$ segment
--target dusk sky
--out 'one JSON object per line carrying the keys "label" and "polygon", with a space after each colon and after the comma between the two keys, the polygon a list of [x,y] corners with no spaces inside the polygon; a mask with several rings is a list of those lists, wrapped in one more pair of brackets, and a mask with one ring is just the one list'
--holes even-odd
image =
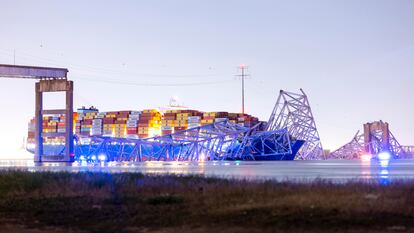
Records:
{"label": "dusk sky", "polygon": [[[103,111],[118,110],[135,110],[166,106],[171,96],[178,96],[184,105],[199,110],[241,112],[240,80],[235,78],[238,64],[248,64],[251,76],[246,82],[246,112],[267,121],[274,106],[280,89],[296,92],[301,88],[308,94],[324,148],[335,149],[349,141],[363,123],[382,119],[390,123],[391,131],[403,145],[414,145],[413,101],[414,97],[414,1],[404,0],[282,1],[241,0],[235,1],[212,0],[200,1],[181,0],[121,1],[32,1],[2,0],[0,19],[0,64],[14,64],[14,52],[17,65],[52,66],[69,68],[69,78],[75,82],[75,107],[94,105]],[[14,151],[27,133],[27,123],[34,114],[34,80],[0,79],[0,128],[2,132],[0,146],[7,151]],[[45,108],[63,107],[63,96],[48,95]]]}

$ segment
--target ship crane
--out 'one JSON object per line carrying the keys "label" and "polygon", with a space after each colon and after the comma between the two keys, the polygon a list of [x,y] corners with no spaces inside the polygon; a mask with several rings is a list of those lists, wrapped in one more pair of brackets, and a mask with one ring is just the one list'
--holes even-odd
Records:
{"label": "ship crane", "polygon": [[[37,80],[35,84],[35,119],[36,123],[35,132],[35,162],[74,162],[74,157],[73,123],[73,81],[68,81],[67,78],[68,69],[62,68],[41,67],[13,65],[0,64],[0,78],[8,78],[33,79]],[[50,115],[53,114],[60,114],[65,115],[65,133],[47,133],[43,132],[43,115]],[[43,92],[65,92],[66,96],[66,102],[65,109],[59,109],[43,110]],[[44,155],[43,150],[43,137],[65,137],[65,150],[63,155]]]}

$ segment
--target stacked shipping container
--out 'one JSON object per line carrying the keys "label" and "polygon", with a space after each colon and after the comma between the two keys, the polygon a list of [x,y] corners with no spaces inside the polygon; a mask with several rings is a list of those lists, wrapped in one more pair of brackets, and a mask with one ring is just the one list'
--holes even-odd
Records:
{"label": "stacked shipping container", "polygon": [[148,110],[143,110],[143,111],[139,120],[138,121],[138,134],[139,138],[143,138],[150,137],[158,135],[160,135],[161,131],[161,114],[158,110],[154,109],[146,109]]}
{"label": "stacked shipping container", "polygon": [[[42,120],[43,133],[65,133],[66,131],[66,120],[64,115],[51,115],[47,116],[44,116]],[[34,118],[32,119],[31,119],[28,125],[28,133],[27,142],[30,143],[34,143],[36,122]],[[64,144],[66,138],[62,137],[44,137],[43,139],[44,143],[63,144]],[[78,114],[74,112],[74,123],[73,121],[74,128],[74,132],[75,130],[75,126],[78,118]]]}
{"label": "stacked shipping container", "polygon": [[161,122],[162,127],[161,129],[162,135],[171,134],[171,133],[180,131],[200,126],[200,121],[202,114],[201,112],[194,110],[167,110],[164,114],[162,120],[162,124]]}
{"label": "stacked shipping container", "polygon": [[[167,110],[163,115],[157,109],[149,109],[141,111],[98,112],[95,108],[87,109],[83,108],[74,113],[74,132],[79,135],[105,136],[125,138],[144,138],[175,133],[180,131],[227,120],[242,126],[251,127],[258,123],[258,118],[246,114],[222,112],[202,112],[195,110]],[[48,133],[65,133],[65,119],[64,115],[52,115],[43,118],[43,132]],[[33,118],[28,125],[28,142],[33,144],[35,133],[35,121]],[[64,143],[64,138],[50,138],[44,137],[45,143]]]}
{"label": "stacked shipping container", "polygon": [[220,112],[205,112],[201,121],[201,125],[205,125],[212,124],[212,123],[225,121],[227,120],[233,123],[239,124],[239,125],[247,127],[251,127],[255,125],[259,122],[258,118],[252,116],[247,114],[236,113]]}
{"label": "stacked shipping container", "polygon": [[140,118],[142,112],[136,111],[132,111],[130,114],[126,123],[127,131],[127,137],[130,138],[139,138],[138,135],[138,122]]}

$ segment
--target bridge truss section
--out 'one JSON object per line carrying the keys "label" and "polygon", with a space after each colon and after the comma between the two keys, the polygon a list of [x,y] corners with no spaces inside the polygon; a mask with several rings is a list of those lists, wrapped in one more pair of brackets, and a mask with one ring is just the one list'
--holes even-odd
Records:
{"label": "bridge truss section", "polygon": [[[283,156],[289,154],[292,150],[289,136],[286,130],[267,132],[257,132],[258,125],[251,128],[247,128],[228,121],[225,121],[216,123],[182,131],[169,135],[144,139],[135,139],[104,137],[99,136],[81,137],[77,136],[75,142],[75,155],[77,161],[97,162],[102,161],[129,162],[154,161],[201,161],[224,160],[254,160],[253,154],[265,156]],[[265,148],[252,147],[252,145],[257,145],[259,140]]]}
{"label": "bridge truss section", "polygon": [[305,142],[303,146],[297,155],[295,159],[304,160],[318,160],[325,159],[323,148],[309,102],[308,98],[304,91],[301,89],[299,94],[281,90],[275,106],[267,124],[266,129],[268,131],[287,129],[289,134],[294,138],[300,140],[304,140]]}
{"label": "bridge truss section", "polygon": [[[408,159],[413,158],[413,153],[407,150],[411,147],[406,147],[402,146],[391,132],[389,132],[389,137],[384,137],[382,130],[375,130],[370,133],[370,137],[365,143],[365,134],[359,131],[356,134],[351,141],[338,149],[329,154],[328,159],[345,159],[347,160],[360,159],[361,155],[367,154],[371,154],[375,160],[380,152],[386,151],[391,153],[394,159]],[[384,142],[384,138],[389,138],[389,142]],[[367,152],[366,148],[369,148],[373,151]]]}
{"label": "bridge truss section", "polygon": [[338,149],[334,151],[329,154],[328,159],[340,159],[347,160],[360,159],[360,156],[364,154],[365,153],[364,134],[359,131],[358,131],[349,143],[346,144]]}

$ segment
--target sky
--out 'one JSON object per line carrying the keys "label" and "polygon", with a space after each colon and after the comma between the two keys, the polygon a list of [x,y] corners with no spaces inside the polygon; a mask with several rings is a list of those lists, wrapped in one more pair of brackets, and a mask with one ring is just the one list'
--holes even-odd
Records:
{"label": "sky", "polygon": [[[391,131],[403,145],[414,145],[414,132],[412,99],[414,99],[414,1],[406,0],[291,0],[287,1],[243,0],[219,0],[83,1],[79,0],[65,1],[36,1],[2,0],[0,19],[0,64],[7,64],[64,67],[69,69],[69,78],[75,82],[75,107],[94,105],[103,111],[118,110],[135,110],[166,106],[172,96],[178,96],[181,103],[191,108],[206,111],[218,111],[241,112],[241,82],[236,76],[239,64],[247,64],[250,76],[246,81],[246,111],[262,120],[267,121],[274,106],[280,89],[298,93],[301,87],[307,93],[323,145],[327,149],[336,149],[352,139],[357,130],[362,130],[363,123],[380,120],[389,122]],[[12,152],[19,148],[27,131],[27,123],[34,114],[34,80],[0,79],[0,148]],[[44,108],[64,107],[63,95],[47,94]]]}

